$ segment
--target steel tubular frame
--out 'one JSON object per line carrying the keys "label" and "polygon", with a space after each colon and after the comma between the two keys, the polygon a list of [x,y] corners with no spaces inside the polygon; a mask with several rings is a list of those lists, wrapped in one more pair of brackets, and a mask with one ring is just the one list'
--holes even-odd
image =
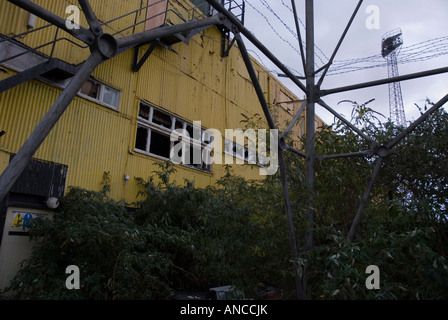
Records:
{"label": "steel tubular frame", "polygon": [[[313,238],[314,212],[312,208],[314,200],[315,162],[339,158],[357,157],[362,156],[367,157],[378,156],[377,160],[372,173],[372,177],[363,195],[348,235],[347,240],[352,241],[362,214],[366,207],[380,170],[391,149],[435,111],[442,107],[448,100],[448,95],[443,98],[387,145],[380,145],[377,141],[366,135],[323,101],[321,97],[335,93],[382,85],[394,82],[414,79],[448,72],[448,67],[391,78],[352,85],[333,89],[321,90],[320,87],[340,48],[364,0],[359,1],[328,63],[318,70],[314,70],[314,0],[305,0],[306,24],[306,54],[304,51],[297,15],[295,0],[291,0],[297,32],[302,63],[305,73],[306,85],[300,82],[301,77],[297,77],[289,72],[280,61],[243,26],[215,0],[207,0],[214,8],[224,15],[235,28],[237,32],[241,32],[249,40],[288,77],[306,94],[307,99],[285,131],[281,136],[279,143],[280,147],[279,158],[286,214],[290,225],[292,213],[287,182],[286,170],[284,161],[283,150],[289,151],[304,158],[306,162],[306,179],[311,196],[309,200],[310,206],[308,210],[308,224],[310,229],[305,237],[305,249],[309,250],[313,249]],[[315,130],[314,123],[316,102],[329,111],[370,144],[371,149],[352,153],[316,156],[315,151],[315,143],[314,138]],[[305,153],[286,144],[285,140],[286,136],[298,120],[306,105],[306,129],[307,137]],[[296,239],[293,226],[289,226],[290,239],[293,261],[296,261],[298,255]],[[296,282],[301,280],[303,283],[296,283],[298,298],[305,299],[306,275],[302,278],[296,273]],[[241,43],[241,36],[238,34],[240,50],[243,55],[248,55]],[[324,71],[317,84],[315,83],[316,73]],[[255,85],[259,80],[252,79]],[[267,118],[268,124],[271,119]]]}
{"label": "steel tubular frame", "polygon": [[317,97],[318,89],[315,82],[315,69],[314,14],[314,0],[306,0],[305,5],[306,23],[306,65],[305,72],[307,92],[306,120],[306,139],[305,146],[306,154],[305,163],[306,161],[305,176],[308,190],[310,195],[308,200],[309,204],[307,210],[307,219],[306,223],[308,230],[305,236],[305,250],[312,250],[314,246],[315,211],[314,201],[315,199],[314,193],[315,187],[315,167],[316,163],[315,140],[315,105],[317,101]]}
{"label": "steel tubular frame", "polygon": [[219,15],[195,21],[186,22],[182,24],[155,29],[129,36],[125,36],[117,39],[108,34],[104,34],[101,25],[87,0],[78,0],[92,30],[80,27],[80,30],[66,28],[65,20],[28,0],[7,0],[64,30],[88,45],[91,50],[91,55],[76,72],[76,74],[34,130],[0,177],[0,201],[6,196],[35,153],[51,131],[90,75],[101,63],[112,58],[120,52],[162,37],[199,28],[218,24],[222,21],[223,17]]}
{"label": "steel tubular frame", "polygon": [[[306,50],[303,46],[299,25],[295,0],[291,0],[298,37],[302,63],[305,73],[305,84],[295,75],[230,12],[217,0],[205,0],[221,14],[185,23],[155,29],[128,36],[118,38],[104,33],[101,25],[87,0],[78,0],[90,27],[91,28],[67,29],[65,20],[28,0],[7,0],[49,22],[87,44],[91,50],[91,56],[78,68],[74,77],[38,125],[0,177],[0,201],[5,197],[35,153],[72,101],[83,84],[98,65],[126,50],[163,37],[203,27],[215,25],[224,25],[233,32],[242,56],[247,68],[268,124],[271,129],[277,129],[243,40],[242,35],[254,45],[270,60],[299,88],[306,94],[306,101],[280,137],[279,163],[292,255],[296,277],[297,297],[305,300],[306,275],[301,276],[298,270],[298,253],[284,157],[284,151],[288,151],[303,157],[306,163],[306,179],[310,193],[310,204],[307,215],[309,230],[305,237],[304,250],[312,250],[314,245],[314,209],[312,204],[314,200],[315,170],[316,161],[322,161],[330,159],[362,156],[377,157],[370,181],[366,189],[347,237],[348,242],[353,239],[362,214],[365,209],[382,165],[394,147],[432,114],[448,102],[448,94],[385,146],[381,146],[373,139],[366,135],[324,102],[321,97],[331,94],[387,84],[393,82],[415,79],[448,72],[448,67],[391,78],[362,83],[331,89],[321,90],[320,87],[340,48],[363,2],[359,1],[328,63],[317,71],[314,67],[314,44],[314,0],[305,0],[306,28]],[[315,152],[315,103],[324,107],[370,144],[371,149],[352,153],[317,156]],[[305,110],[306,114],[306,151],[297,150],[286,143],[285,138]],[[323,70],[323,74],[316,85],[316,74]],[[6,84],[6,89],[13,87]]]}

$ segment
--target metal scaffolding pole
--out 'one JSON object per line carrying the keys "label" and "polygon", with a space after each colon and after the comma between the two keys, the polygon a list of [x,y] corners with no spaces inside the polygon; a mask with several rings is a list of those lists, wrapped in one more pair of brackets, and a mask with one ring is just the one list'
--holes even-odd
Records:
{"label": "metal scaffolding pole", "polygon": [[117,39],[118,49],[126,49],[134,47],[138,45],[150,42],[159,38],[167,37],[167,36],[188,31],[191,30],[214,25],[219,24],[222,20],[223,16],[219,15],[209,17],[198,20],[189,21],[181,24],[177,24],[159,28],[154,29],[136,34],[131,35],[122,37]]}
{"label": "metal scaffolding pole", "polygon": [[408,127],[388,144],[387,147],[389,149],[393,148],[395,146],[410,133],[414,130],[422,123],[433,113],[435,112],[443,106],[448,102],[448,94],[447,94],[427,111],[422,115]]}
{"label": "metal scaffolding pole", "polygon": [[266,119],[270,129],[277,129],[275,122],[265,98],[255,70],[252,64],[251,60],[241,36],[237,30],[234,30],[234,35],[247,70],[251,79],[253,85],[256,93],[259,100]]}
{"label": "metal scaffolding pole", "polygon": [[305,238],[305,249],[310,250],[314,247],[314,223],[315,218],[314,199],[315,177],[315,165],[316,161],[315,146],[315,111],[316,93],[315,76],[314,72],[315,68],[314,23],[314,0],[306,0],[306,68],[305,72],[306,78],[306,85],[308,93],[307,97],[306,118],[306,179],[307,185],[310,195],[307,213],[307,227],[308,231]]}
{"label": "metal scaffolding pole", "polygon": [[444,67],[440,68],[431,70],[404,75],[391,78],[377,80],[345,86],[331,89],[320,90],[320,96],[324,96],[332,94],[350,91],[371,87],[392,83],[416,79],[420,78],[444,73],[448,73],[448,67]]}
{"label": "metal scaffolding pole", "polygon": [[283,194],[285,205],[285,209],[287,214],[289,235],[290,235],[290,244],[292,256],[292,261],[294,265],[295,280],[296,284],[297,296],[299,300],[304,300],[305,298],[304,286],[303,277],[301,277],[299,268],[303,267],[299,265],[298,256],[297,244],[295,236],[294,226],[293,222],[291,202],[289,192],[288,182],[285,162],[284,159],[284,151],[279,147],[279,163],[281,178]]}
{"label": "metal scaffolding pole", "polygon": [[363,0],[359,0],[358,4],[353,13],[335,49],[329,61],[325,67],[322,75],[318,82],[317,86],[320,87],[329,69],[333,63],[334,59],[340,48],[356,16],[363,2]]}
{"label": "metal scaffolding pole", "polygon": [[291,2],[293,13],[296,29],[299,45],[300,52],[302,64],[304,70],[306,69],[306,65],[305,52],[302,39],[299,22],[296,4],[295,5],[295,0],[291,0]]}

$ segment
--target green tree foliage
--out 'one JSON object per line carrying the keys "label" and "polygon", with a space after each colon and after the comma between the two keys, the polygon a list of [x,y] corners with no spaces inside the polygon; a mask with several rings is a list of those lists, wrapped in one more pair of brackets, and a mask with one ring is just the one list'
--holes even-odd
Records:
{"label": "green tree foliage", "polygon": [[[116,203],[107,197],[110,187],[106,184],[101,192],[94,192],[72,187],[62,200],[61,209],[52,220],[36,220],[30,234],[36,242],[33,253],[5,293],[8,297],[34,299],[164,299],[176,291],[207,291],[211,287],[232,284],[244,289],[245,294],[253,295],[259,279],[283,279],[289,274],[287,258],[280,254],[282,261],[277,261],[278,256],[269,256],[268,251],[279,253],[286,250],[286,240],[278,243],[278,237],[285,238],[283,227],[284,221],[276,214],[283,209],[275,192],[271,193],[273,206],[266,204],[264,194],[269,191],[263,182],[250,182],[231,174],[229,167],[225,177],[221,179],[216,187],[198,188],[189,180],[181,187],[169,178],[175,170],[172,165],[165,163],[148,180],[138,179],[146,199],[138,203],[134,210],[129,211],[123,203]],[[65,286],[65,267],[75,265],[80,268],[81,290],[67,290]],[[272,269],[281,266],[277,274],[272,275]]]}
{"label": "green tree foliage", "polygon": [[[448,147],[447,139],[448,113],[442,109],[435,113],[392,150],[392,154],[386,159],[358,231],[352,244],[346,240],[347,232],[371,175],[374,159],[369,157],[331,160],[319,164],[317,171],[318,212],[319,228],[316,235],[318,246],[316,250],[302,254],[311,267],[309,271],[309,282],[312,286],[311,297],[318,299],[448,299],[447,226],[447,168],[446,163]],[[332,127],[323,130],[318,135],[318,149],[325,153],[342,153],[369,149],[363,140],[337,120]],[[376,113],[367,106],[354,103],[352,120],[362,132],[382,143],[387,143],[403,130],[388,122],[383,124]],[[381,272],[381,290],[367,290],[365,284],[366,277],[365,268],[370,265],[377,265]]]}
{"label": "green tree foliage", "polygon": [[[227,166],[227,173],[214,187],[196,188],[193,181],[172,181],[173,166],[163,162],[151,177],[139,179],[143,199],[131,209],[123,203],[113,201],[108,197],[110,177],[106,173],[103,188],[99,193],[72,187],[63,199],[61,208],[51,220],[37,220],[31,229],[32,239],[36,241],[33,252],[3,295],[8,298],[35,299],[164,299],[176,291],[206,291],[211,287],[233,284],[242,289],[248,298],[257,298],[256,284],[262,280],[282,290],[284,299],[295,298],[294,271],[291,256],[279,174],[257,181],[248,181],[231,173],[231,168]],[[307,252],[299,251],[299,262],[305,267],[303,274],[307,279],[307,296],[313,299],[448,299],[447,224],[447,142],[448,114],[440,109],[392,150],[392,155],[386,159],[369,203],[353,241],[347,241],[347,234],[374,166],[375,157],[357,157],[319,161],[316,168],[316,217],[315,248]],[[288,180],[299,249],[308,227],[304,224],[309,195],[305,185],[303,159],[286,152]],[[321,129],[317,135],[316,151],[320,155],[367,150],[370,146],[338,120],[333,125]],[[367,106],[370,102],[361,105],[353,103],[352,121],[362,132],[386,144],[403,129],[380,121],[380,116]],[[66,290],[65,267],[76,264],[80,269],[81,290]],[[370,265],[378,265],[380,272],[380,290],[366,290],[366,267]],[[254,124],[256,120],[245,117],[246,125]]]}

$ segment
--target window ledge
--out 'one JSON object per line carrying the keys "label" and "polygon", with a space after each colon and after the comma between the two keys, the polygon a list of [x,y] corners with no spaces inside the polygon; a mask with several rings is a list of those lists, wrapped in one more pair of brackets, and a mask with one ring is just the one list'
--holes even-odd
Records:
{"label": "window ledge", "polygon": [[[170,162],[172,163],[171,160],[165,158],[157,155],[145,152],[145,151],[134,148],[133,151],[136,154],[140,156],[144,156],[154,158],[161,161]],[[175,166],[179,166],[185,169],[188,169],[193,171],[196,173],[201,173],[206,174],[211,176],[214,174],[213,171],[214,170],[209,171],[201,170],[202,169],[197,169],[193,167],[183,164],[172,164]]]}

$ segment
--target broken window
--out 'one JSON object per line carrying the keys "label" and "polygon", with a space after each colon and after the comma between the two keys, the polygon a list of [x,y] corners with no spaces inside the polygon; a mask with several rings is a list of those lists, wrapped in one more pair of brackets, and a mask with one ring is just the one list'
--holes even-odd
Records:
{"label": "broken window", "polygon": [[135,148],[144,151],[148,150],[147,149],[149,134],[149,129],[139,126],[138,125],[137,131]]}
{"label": "broken window", "polygon": [[[204,134],[204,130],[175,116],[144,103],[140,103],[135,145],[135,150],[145,154],[158,157],[166,160],[170,160],[171,149],[181,143],[183,144],[184,148],[175,148],[180,151],[178,155],[182,160],[182,164],[189,167],[203,171],[211,172],[211,165],[205,163],[210,163],[211,154],[206,145],[213,141],[213,133]],[[177,141],[171,141],[171,134],[174,130],[182,134]],[[205,155],[206,161],[203,160],[203,154]]]}
{"label": "broken window", "polygon": [[175,119],[175,128],[176,130],[180,130],[184,129],[184,122],[181,121],[177,119]]}
{"label": "broken window", "polygon": [[236,158],[244,161],[250,164],[256,164],[257,162],[257,156],[256,151],[248,147],[243,146],[233,141],[227,140],[226,138],[224,148],[225,154],[229,155]]}
{"label": "broken window", "polygon": [[99,98],[98,97],[98,96],[100,85],[98,84],[96,84],[92,81],[89,80],[85,82],[80,91],[80,93],[95,99]]}
{"label": "broken window", "polygon": [[79,92],[79,94],[109,107],[113,108],[114,110],[118,110],[119,103],[120,97],[120,92],[117,90],[111,87],[93,80],[87,80],[83,85]]}
{"label": "broken window", "polygon": [[150,117],[150,107],[145,105],[141,105],[140,107],[139,114],[139,118],[141,118],[149,121]]}
{"label": "broken window", "polygon": [[163,112],[156,109],[153,109],[153,112],[152,121],[154,124],[162,126],[168,129],[171,129],[172,127],[172,117],[169,115]]}
{"label": "broken window", "polygon": [[170,139],[170,135],[168,135],[152,130],[151,132],[151,136],[149,152],[151,154],[159,156],[163,158],[168,159],[170,158],[171,143]]}

